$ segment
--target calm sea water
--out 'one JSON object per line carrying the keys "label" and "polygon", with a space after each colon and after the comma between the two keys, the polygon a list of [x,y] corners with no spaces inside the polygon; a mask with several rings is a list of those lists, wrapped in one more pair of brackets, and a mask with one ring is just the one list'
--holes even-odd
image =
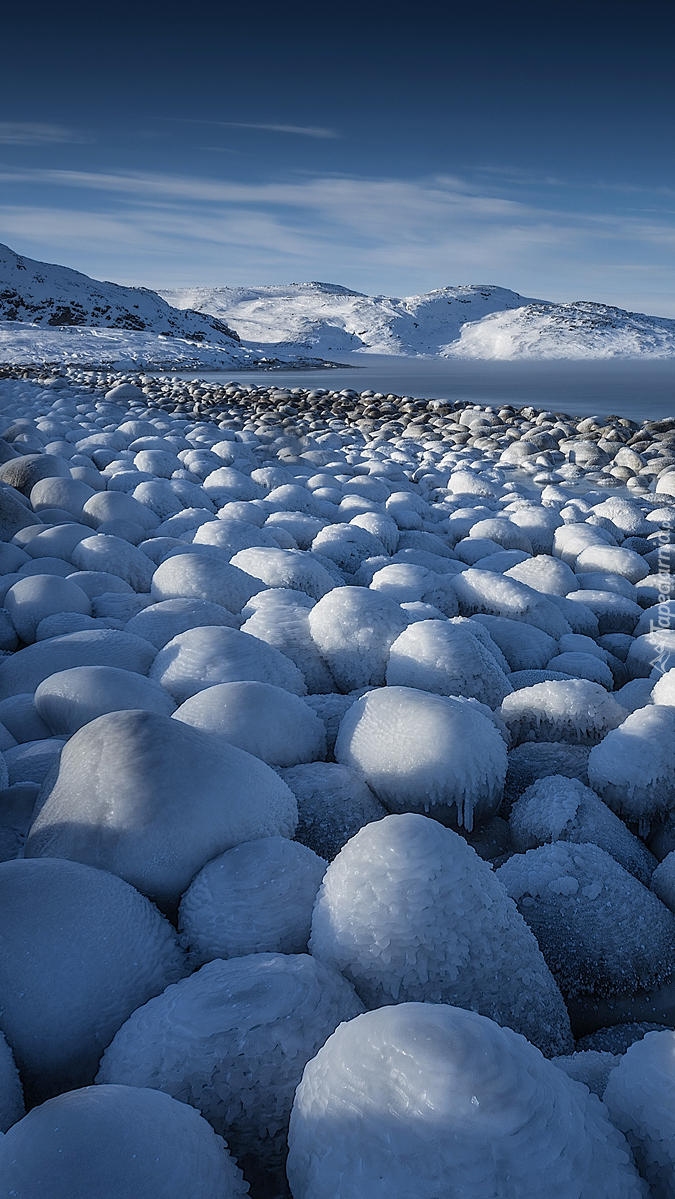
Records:
{"label": "calm sea water", "polygon": [[504,362],[411,359],[359,354],[342,357],[343,367],[330,370],[217,373],[184,372],[182,378],[235,379],[244,383],[272,383],[280,387],[329,387],[337,390],[348,387],[360,391],[368,389],[418,398],[461,399],[490,405],[503,403],[547,409],[579,415],[619,415],[638,420],[675,416],[675,360],[532,361]]}

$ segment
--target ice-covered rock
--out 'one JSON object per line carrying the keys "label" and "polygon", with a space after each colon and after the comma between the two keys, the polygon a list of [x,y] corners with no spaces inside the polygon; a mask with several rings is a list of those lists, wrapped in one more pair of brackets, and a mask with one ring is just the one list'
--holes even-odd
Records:
{"label": "ice-covered rock", "polygon": [[470,828],[475,820],[480,821],[496,813],[501,799],[507,763],[505,742],[492,721],[474,706],[457,698],[439,696],[410,688],[393,686],[369,692],[351,706],[343,719],[335,748],[336,760],[358,771],[385,806],[392,812],[425,812],[445,824]]}
{"label": "ice-covered rock", "polygon": [[306,687],[303,676],[293,662],[274,647],[247,633],[223,626],[205,626],[187,630],[171,639],[157,654],[149,676],[159,682],[180,705],[197,692],[220,683],[249,679],[272,684],[297,695],[305,695]]}
{"label": "ice-covered rock", "polygon": [[2,927],[3,954],[0,964],[0,1001],[3,1029],[20,1071],[28,1097],[34,1102],[68,1088],[92,1082],[101,1053],[119,1027],[134,1009],[184,974],[184,963],[174,930],[147,899],[115,875],[78,863],[51,858],[42,860],[19,860],[0,863],[0,923]]}
{"label": "ice-covered rock", "polygon": [[322,721],[300,697],[271,684],[257,681],[240,681],[219,684],[198,692],[183,703],[175,712],[174,718],[194,727],[224,736],[230,743],[274,767],[291,767],[299,763],[319,761],[326,757],[326,733]]}
{"label": "ice-covered rock", "polygon": [[35,643],[0,661],[0,700],[35,690],[40,683],[56,672],[81,666],[112,666],[146,676],[156,656],[156,649],[142,638],[114,629],[93,629],[57,636]]}
{"label": "ice-covered rock", "polygon": [[62,753],[58,775],[40,799],[41,807],[28,836],[25,856],[33,858],[67,858],[116,873],[165,906],[175,905],[195,874],[213,857],[242,842],[264,836],[292,836],[298,820],[294,796],[276,774],[260,760],[230,745],[225,739],[149,711],[130,710],[100,716],[73,735]]}
{"label": "ice-covered rock", "polygon": [[512,578],[487,571],[469,569],[454,577],[453,582],[459,601],[460,612],[464,617],[480,613],[509,618],[541,629],[555,639],[571,631],[569,624],[554,603],[543,594]]}
{"label": "ice-covered rock", "polygon": [[399,604],[385,595],[367,588],[349,586],[334,589],[320,600],[309,612],[309,629],[314,642],[338,686],[345,693],[366,686],[380,687],[384,684],[390,646],[407,626],[408,621]]}
{"label": "ice-covered rock", "polygon": [[662,818],[675,806],[675,707],[650,704],[631,713],[619,727],[609,732],[591,752],[589,759],[589,782],[593,788],[618,815],[638,823],[647,831],[652,821]]}
{"label": "ice-covered rock", "polygon": [[488,632],[493,641],[497,644],[504,655],[511,670],[518,671],[544,668],[556,650],[556,640],[540,629],[533,626],[524,633],[521,622],[502,617],[497,617],[478,613],[471,618],[473,622],[481,624]]}
{"label": "ice-covered rock", "polygon": [[544,682],[515,691],[504,699],[500,712],[516,743],[527,741],[564,741],[574,744],[597,744],[611,730],[616,729],[626,717],[626,711],[597,683],[581,679]]}
{"label": "ice-covered rock", "polygon": [[317,601],[336,586],[336,579],[313,554],[297,550],[257,547],[238,551],[231,560],[231,564],[256,579],[267,588],[279,587],[302,591]]}
{"label": "ice-covered rock", "polygon": [[126,1199],[131,1195],[157,1199],[244,1199],[249,1190],[224,1141],[195,1110],[154,1089],[113,1085],[87,1087],[61,1094],[29,1112],[0,1142],[0,1172],[8,1194],[27,1198],[44,1192],[52,1199],[77,1199],[105,1194],[106,1199]]}
{"label": "ice-covered rock", "polygon": [[308,691],[313,694],[330,693],[334,691],[336,684],[311,635],[309,624],[309,612],[316,602],[303,592],[281,587],[258,592],[247,605],[242,614],[247,617],[240,630],[256,637],[277,649],[293,662],[303,674]]}
{"label": "ice-covered rock", "polygon": [[335,970],[307,955],[256,954],[224,961],[215,960],[136,1011],[117,1034],[103,1056],[97,1082],[144,1086],[151,1085],[199,1109],[216,1131],[226,1135],[228,1144],[249,1177],[263,1167],[281,1169],[286,1155],[286,1135],[294,1094],[305,1066],[339,1024],[364,1010],[349,983]]}
{"label": "ice-covered rock", "polygon": [[511,689],[510,682],[493,657],[470,628],[470,622],[457,625],[449,621],[432,619],[415,622],[402,632],[392,644],[386,669],[387,686],[406,687],[443,695],[461,695],[475,698],[492,708],[497,708]]}
{"label": "ice-covered rock", "polygon": [[604,1095],[604,1100],[614,1123],[626,1136],[642,1174],[647,1179],[653,1199],[671,1199],[675,1194],[675,1077],[675,1032],[649,1032],[642,1040],[632,1044],[610,1075]]}
{"label": "ice-covered rock", "polygon": [[314,907],[310,948],[313,954],[344,972],[368,1007],[412,1001],[453,1004],[479,1011],[527,1036],[547,1052],[560,1052],[572,1042],[563,1002],[533,937],[488,866],[458,834],[425,817],[406,813],[368,825],[353,837],[328,867]]}
{"label": "ice-covered rock", "polygon": [[151,597],[155,603],[177,598],[190,598],[217,604],[234,613],[239,612],[246,602],[261,586],[260,582],[226,561],[208,553],[183,553],[165,559],[152,576]]}
{"label": "ice-covered rock", "polygon": [[54,735],[64,734],[69,735],[104,713],[129,709],[141,709],[171,716],[176,705],[166,691],[153,681],[133,672],[105,666],[85,666],[55,673],[43,681],[36,690],[34,700],[37,712]]}
{"label": "ice-covered rock", "polygon": [[365,825],[386,816],[387,811],[358,773],[348,767],[337,763],[313,762],[279,771],[282,777],[297,798],[299,819],[294,839],[314,850],[324,860],[332,860],[347,841]]}
{"label": "ice-covered rock", "polygon": [[599,846],[560,841],[514,855],[498,869],[497,876],[534,932],[541,949],[567,1001],[576,1033],[590,1031],[588,1021],[600,1027],[605,1022],[593,1013],[595,1001],[620,996],[629,999],[637,992],[650,992],[671,981],[675,967],[675,916],[645,887]]}
{"label": "ice-covered rock", "polygon": [[338,1029],[306,1068],[293,1105],[289,1137],[288,1174],[294,1199],[324,1199],[368,1195],[376,1199],[428,1199],[454,1191],[467,1199],[490,1199],[498,1194],[526,1199],[557,1195],[564,1199],[646,1199],[646,1189],[634,1167],[625,1139],[611,1124],[601,1101],[547,1060],[522,1037],[479,1014],[446,1005],[407,1003],[366,1013]]}
{"label": "ice-covered rock", "polygon": [[34,642],[37,626],[45,617],[56,613],[73,612],[88,615],[92,614],[91,603],[86,594],[73,582],[66,578],[50,575],[35,574],[18,580],[6,593],[4,604],[17,634],[25,644]]}
{"label": "ice-covered rock", "polygon": [[76,569],[83,571],[106,571],[117,576],[129,584],[134,591],[145,593],[150,591],[155,566],[142,551],[122,538],[104,533],[98,533],[80,541],[72,552],[71,559]]}
{"label": "ice-covered rock", "polygon": [[312,909],[327,863],[305,845],[282,837],[266,837],[239,845],[207,863],[193,880],[182,899],[179,911],[179,928],[192,965],[196,967],[216,958],[240,957],[251,953],[278,953],[293,954],[306,952],[311,928]]}
{"label": "ice-covered rock", "polygon": [[510,817],[511,838],[516,852],[521,853],[547,843],[561,841],[580,843],[589,842],[599,846],[647,886],[656,867],[656,860],[643,844],[593,791],[574,778],[553,775],[541,779],[526,789],[513,806]]}

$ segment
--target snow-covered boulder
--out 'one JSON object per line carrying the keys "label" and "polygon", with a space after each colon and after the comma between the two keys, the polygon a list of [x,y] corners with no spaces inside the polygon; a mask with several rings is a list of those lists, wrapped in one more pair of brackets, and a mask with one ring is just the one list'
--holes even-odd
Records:
{"label": "snow-covered boulder", "polygon": [[311,928],[312,909],[327,863],[305,845],[280,837],[268,837],[243,843],[208,862],[196,876],[183,896],[179,911],[179,928],[192,965],[197,967],[212,959],[238,957],[254,953],[281,953],[292,954],[306,952]]}
{"label": "snow-covered boulder", "polygon": [[336,1195],[397,1199],[455,1194],[471,1199],[490,1199],[498,1194],[534,1199],[557,1194],[566,1199],[646,1199],[646,1190],[634,1167],[625,1139],[612,1125],[598,1098],[568,1077],[522,1037],[477,1013],[446,1005],[407,1003],[366,1013],[339,1028],[306,1068],[293,1105],[289,1137],[288,1173],[294,1199],[334,1199]]}
{"label": "snow-covered boulder", "polygon": [[219,684],[201,691],[186,700],[175,712],[175,719],[197,728],[224,736],[230,743],[274,767],[291,767],[300,763],[322,760],[326,755],[326,741],[325,726],[312,709],[298,696],[268,683],[247,680]]}
{"label": "snow-covered boulder", "polygon": [[385,817],[388,811],[357,772],[339,763],[313,762],[281,770],[280,774],[296,797],[299,816],[295,839],[314,850],[323,860],[332,860],[346,842],[365,825]]}
{"label": "snow-covered boulder", "polygon": [[58,777],[47,787],[27,841],[27,858],[68,858],[113,872],[165,906],[175,905],[191,880],[208,860],[242,842],[263,836],[292,836],[297,822],[297,806],[291,791],[268,766],[219,737],[153,712],[134,710],[102,715],[73,735],[62,752]]}
{"label": "snow-covered boulder", "polygon": [[564,741],[574,744],[596,744],[611,730],[617,728],[626,717],[626,712],[600,684],[583,679],[569,679],[543,682],[514,692],[506,697],[501,706],[501,714],[515,742],[532,741]]}
{"label": "snow-covered boulder", "polygon": [[630,714],[620,726],[607,734],[600,744],[594,747],[589,758],[589,781],[592,787],[619,816],[641,824],[646,831],[652,821],[661,819],[675,807],[675,710],[672,706],[650,704]]}
{"label": "snow-covered boulder", "polygon": [[[670,982],[675,971],[675,916],[660,900],[604,850],[595,845],[560,841],[511,856],[497,871],[497,876],[533,931],[548,964],[565,997],[577,1036],[609,1022],[598,1000],[625,999],[627,1011],[635,993],[649,993]],[[626,1018],[625,1009],[617,1005],[614,1021]]]}
{"label": "snow-covered boulder", "polygon": [[392,686],[370,692],[354,703],[343,718],[335,748],[336,760],[358,771],[385,806],[392,812],[424,812],[445,824],[472,829],[472,824],[495,814],[501,799],[507,763],[505,742],[493,722],[476,707],[461,699],[436,695],[410,688]]}
{"label": "snow-covered boulder", "polygon": [[97,1081],[142,1087],[150,1085],[198,1108],[216,1131],[222,1133],[247,1174],[265,1168],[282,1169],[286,1153],[286,1135],[294,1094],[305,1066],[339,1024],[364,1010],[352,988],[337,971],[307,955],[256,954],[224,961],[216,959],[135,1012],[117,1034],[103,1056]]}
{"label": "snow-covered boulder", "polygon": [[461,695],[475,698],[492,708],[497,708],[511,689],[511,683],[491,654],[472,631],[469,622],[457,625],[445,620],[424,620],[413,623],[398,636],[391,646],[386,672],[386,685],[412,688],[442,695]]}
{"label": "snow-covered boulder", "polygon": [[539,780],[524,791],[513,806],[510,817],[511,842],[519,854],[543,844],[560,841],[579,843],[591,842],[603,849],[647,886],[656,867],[656,860],[643,843],[628,830],[625,825],[597,795],[577,779],[558,775],[553,775]]}
{"label": "snow-covered boulder", "polygon": [[306,687],[303,676],[294,663],[277,649],[254,636],[226,626],[205,626],[189,629],[173,638],[158,652],[149,675],[163,686],[180,705],[200,691],[220,683],[244,680],[254,680],[280,687],[295,695],[306,695]]}
{"label": "snow-covered boulder", "polygon": [[240,630],[256,637],[277,649],[293,662],[303,674],[308,691],[313,694],[334,692],[336,684],[311,635],[309,624],[309,612],[316,602],[302,591],[279,587],[260,591],[249,601],[242,615],[247,616]]}
{"label": "snow-covered boulder", "polygon": [[85,666],[55,673],[43,681],[36,690],[34,700],[37,712],[54,735],[69,735],[104,713],[129,709],[143,709],[171,717],[176,705],[166,691],[153,681],[134,672],[103,666]]}
{"label": "snow-covered boulder", "polygon": [[669,1031],[650,1032],[642,1039],[631,1045],[610,1075],[604,1095],[604,1101],[614,1124],[626,1137],[642,1174],[648,1182],[653,1199],[672,1199],[675,1194],[675,1074],[673,1066],[675,1055],[675,1032]]}
{"label": "snow-covered boulder", "polygon": [[343,972],[369,1008],[411,1001],[453,1004],[478,1011],[521,1032],[549,1053],[563,1052],[572,1042],[563,1002],[533,937],[489,867],[459,835],[424,816],[409,814],[388,817],[361,830],[340,852],[328,868],[314,906],[310,952]]}
{"label": "snow-covered boulder", "polygon": [[42,1192],[54,1199],[69,1199],[106,1194],[107,1199],[121,1199],[125,1196],[144,1196],[148,1199],[205,1199],[244,1199],[249,1190],[224,1141],[195,1110],[154,1089],[112,1085],[79,1089],[61,1094],[32,1110],[0,1142],[0,1172],[8,1194],[27,1197]]}
{"label": "snow-covered boulder", "polygon": [[14,1053],[29,1100],[36,1102],[62,1090],[92,1082],[102,1050],[134,1009],[184,974],[184,961],[174,930],[146,898],[113,874],[75,862],[53,858],[41,860],[19,860],[0,863],[0,924],[2,931],[3,952],[0,967],[0,1002],[3,1030]]}
{"label": "snow-covered boulder", "polygon": [[345,693],[366,686],[380,687],[384,684],[390,646],[407,626],[408,621],[399,604],[385,595],[367,588],[349,586],[334,589],[320,600],[309,612],[309,629],[314,642],[338,686]]}

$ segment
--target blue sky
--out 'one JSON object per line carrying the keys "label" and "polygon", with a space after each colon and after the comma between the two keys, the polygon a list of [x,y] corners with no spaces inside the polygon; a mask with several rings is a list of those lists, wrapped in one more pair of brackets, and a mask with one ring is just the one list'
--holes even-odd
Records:
{"label": "blue sky", "polygon": [[592,299],[675,318],[675,197],[672,4],[592,0],[551,3],[420,3],[267,4],[254,1],[243,9],[205,0],[198,5],[120,2],[97,10],[76,0],[60,7],[39,2],[3,16],[4,61],[0,89],[0,240],[28,256],[66,264],[99,278],[155,287],[273,283],[318,279],[373,293],[411,294],[454,283],[497,283],[529,296],[561,300]]}

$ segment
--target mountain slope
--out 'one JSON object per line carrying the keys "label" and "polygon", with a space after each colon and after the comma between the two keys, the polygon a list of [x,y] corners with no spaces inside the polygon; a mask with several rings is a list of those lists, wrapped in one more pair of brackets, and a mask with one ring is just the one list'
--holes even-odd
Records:
{"label": "mountain slope", "polygon": [[68,326],[91,326],[150,332],[231,347],[240,339],[219,316],[174,309],[155,292],[144,288],[131,288],[108,282],[100,282],[67,267],[39,262],[17,254],[6,246],[0,244],[0,320],[57,327]]}
{"label": "mountain slope", "polygon": [[292,345],[321,354],[352,351],[382,354],[438,354],[447,343],[457,339],[464,324],[492,313],[517,308],[530,301],[510,290],[493,286],[463,286],[442,288],[424,295],[402,298],[365,295],[337,285],[314,282],[310,283],[248,288],[239,287],[162,290],[160,294],[177,307],[206,311],[232,323],[244,341]]}
{"label": "mountain slope", "polygon": [[230,322],[246,342],[292,346],[324,355],[347,352],[488,359],[540,358],[675,357],[675,321],[585,301],[563,304],[529,299],[502,287],[472,285],[442,288],[422,295],[402,298],[369,296],[332,284],[308,283],[279,286],[207,288],[163,290],[160,294],[178,308],[203,310]]}

